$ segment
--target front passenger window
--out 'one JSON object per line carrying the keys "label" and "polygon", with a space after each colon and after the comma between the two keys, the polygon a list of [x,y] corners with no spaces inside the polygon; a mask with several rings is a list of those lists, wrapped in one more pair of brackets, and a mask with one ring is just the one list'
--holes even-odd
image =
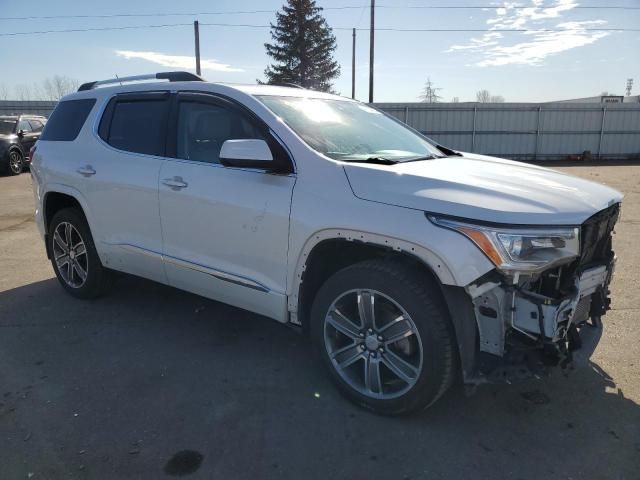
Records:
{"label": "front passenger window", "polygon": [[181,101],[179,105],[176,153],[178,158],[210,163],[220,163],[219,155],[223,143],[230,139],[261,139],[266,140],[263,134],[242,114],[234,109],[216,104],[190,101]]}
{"label": "front passenger window", "polygon": [[18,132],[22,130],[25,133],[31,132],[31,126],[28,121],[25,120],[21,120],[18,124],[18,128],[17,130]]}
{"label": "front passenger window", "polygon": [[33,132],[41,132],[43,128],[43,124],[40,121],[32,119],[28,121],[29,122],[32,128]]}

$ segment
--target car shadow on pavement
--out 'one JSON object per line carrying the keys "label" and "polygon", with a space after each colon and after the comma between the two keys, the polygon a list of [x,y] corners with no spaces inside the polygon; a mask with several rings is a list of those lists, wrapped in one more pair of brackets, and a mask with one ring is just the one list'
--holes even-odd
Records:
{"label": "car shadow on pavement", "polygon": [[0,392],[1,478],[89,478],[93,479],[162,478],[185,474],[190,478],[297,478],[496,479],[637,478],[640,461],[640,409],[596,363],[570,373],[516,385],[484,386],[474,395],[466,398],[461,387],[455,388],[429,410],[399,419],[376,416],[345,401],[330,384],[305,337],[263,317],[144,280],[127,277],[119,279],[109,296],[93,301],[79,301],[64,293],[55,278],[0,292]]}

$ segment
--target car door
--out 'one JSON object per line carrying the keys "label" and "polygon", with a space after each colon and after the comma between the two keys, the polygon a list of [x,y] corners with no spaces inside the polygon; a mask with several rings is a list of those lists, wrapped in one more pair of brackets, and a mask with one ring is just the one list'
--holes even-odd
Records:
{"label": "car door", "polygon": [[166,91],[118,94],[110,100],[100,120],[97,141],[91,143],[91,148],[84,150],[84,156],[77,159],[74,172],[82,194],[87,200],[94,222],[92,229],[97,248],[108,267],[165,283],[166,277],[161,257],[162,239],[158,206],[158,182],[160,167],[164,159],[170,94]]}
{"label": "car door", "polygon": [[25,158],[26,159],[28,155],[30,149],[35,143],[35,142],[39,136],[39,133],[34,133],[32,129],[31,124],[25,119],[23,119],[18,122],[17,130],[19,137],[19,142]]}
{"label": "car door", "polygon": [[205,94],[179,93],[173,106],[171,127],[173,135],[169,156],[161,166],[159,198],[163,238],[163,254],[168,280],[174,286],[284,321],[286,317],[286,274],[290,207],[295,174],[278,175],[259,169],[224,167],[219,160],[220,148],[227,139],[267,139],[274,157],[286,155],[286,162],[291,160],[266,126],[237,104],[225,99]]}
{"label": "car door", "polygon": [[32,130],[31,139],[31,144],[28,151],[26,153],[28,162],[29,160],[30,162],[29,153],[31,149],[39,139],[43,131],[44,125],[40,120],[36,119],[30,119],[28,120]]}

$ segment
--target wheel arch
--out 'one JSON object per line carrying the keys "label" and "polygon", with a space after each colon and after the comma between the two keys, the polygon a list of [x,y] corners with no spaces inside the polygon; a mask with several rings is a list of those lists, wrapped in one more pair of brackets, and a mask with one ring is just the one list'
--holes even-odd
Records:
{"label": "wheel arch", "polygon": [[49,231],[48,233],[50,223],[56,213],[62,209],[67,208],[79,208],[87,221],[90,229],[93,232],[92,224],[89,211],[85,200],[79,192],[71,187],[59,185],[49,187],[43,197],[42,206],[42,211],[45,233],[45,242],[48,258],[50,258],[50,248],[48,239]]}
{"label": "wheel arch", "polygon": [[25,153],[20,145],[16,143],[12,143],[8,148],[8,152],[15,151],[17,150],[23,157],[24,160],[25,156]]}
{"label": "wheel arch", "polygon": [[311,307],[318,289],[333,273],[352,264],[375,258],[387,258],[415,269],[422,274],[429,276],[438,287],[453,326],[458,364],[464,379],[472,377],[475,369],[478,338],[478,330],[472,303],[463,286],[458,285],[454,276],[442,259],[427,249],[412,243],[390,237],[349,230],[336,229],[318,232],[308,240],[298,260],[289,297],[289,307],[291,322],[308,330]]}
{"label": "wheel arch", "polygon": [[[292,315],[292,323],[303,324],[304,312],[299,309],[301,305],[308,303],[307,299],[303,298],[305,289],[319,287],[332,273],[353,263],[371,258],[392,257],[420,266],[437,280],[439,285],[457,285],[456,279],[444,261],[433,252],[422,246],[403,240],[383,235],[346,229],[327,229],[315,233],[306,242],[298,257],[289,290],[288,308]],[[318,281],[319,264],[323,273]],[[331,261],[325,261],[328,255]]]}

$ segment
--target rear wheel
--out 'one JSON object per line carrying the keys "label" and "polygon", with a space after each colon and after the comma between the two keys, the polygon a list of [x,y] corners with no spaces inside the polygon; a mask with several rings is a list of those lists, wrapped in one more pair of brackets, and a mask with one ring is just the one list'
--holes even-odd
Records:
{"label": "rear wheel", "polygon": [[454,357],[453,336],[448,315],[437,286],[430,278],[399,264],[379,260],[363,262],[346,268],[333,275],[320,289],[312,307],[312,335],[322,359],[340,390],[353,401],[378,413],[394,415],[411,412],[431,405],[443,394],[452,383],[454,375]]}
{"label": "rear wheel", "polygon": [[110,272],[103,267],[99,258],[86,220],[82,212],[76,208],[69,208],[58,211],[54,216],[50,224],[48,238],[52,264],[58,279],[67,292],[76,297],[85,299],[97,297],[105,291],[110,282]]}

